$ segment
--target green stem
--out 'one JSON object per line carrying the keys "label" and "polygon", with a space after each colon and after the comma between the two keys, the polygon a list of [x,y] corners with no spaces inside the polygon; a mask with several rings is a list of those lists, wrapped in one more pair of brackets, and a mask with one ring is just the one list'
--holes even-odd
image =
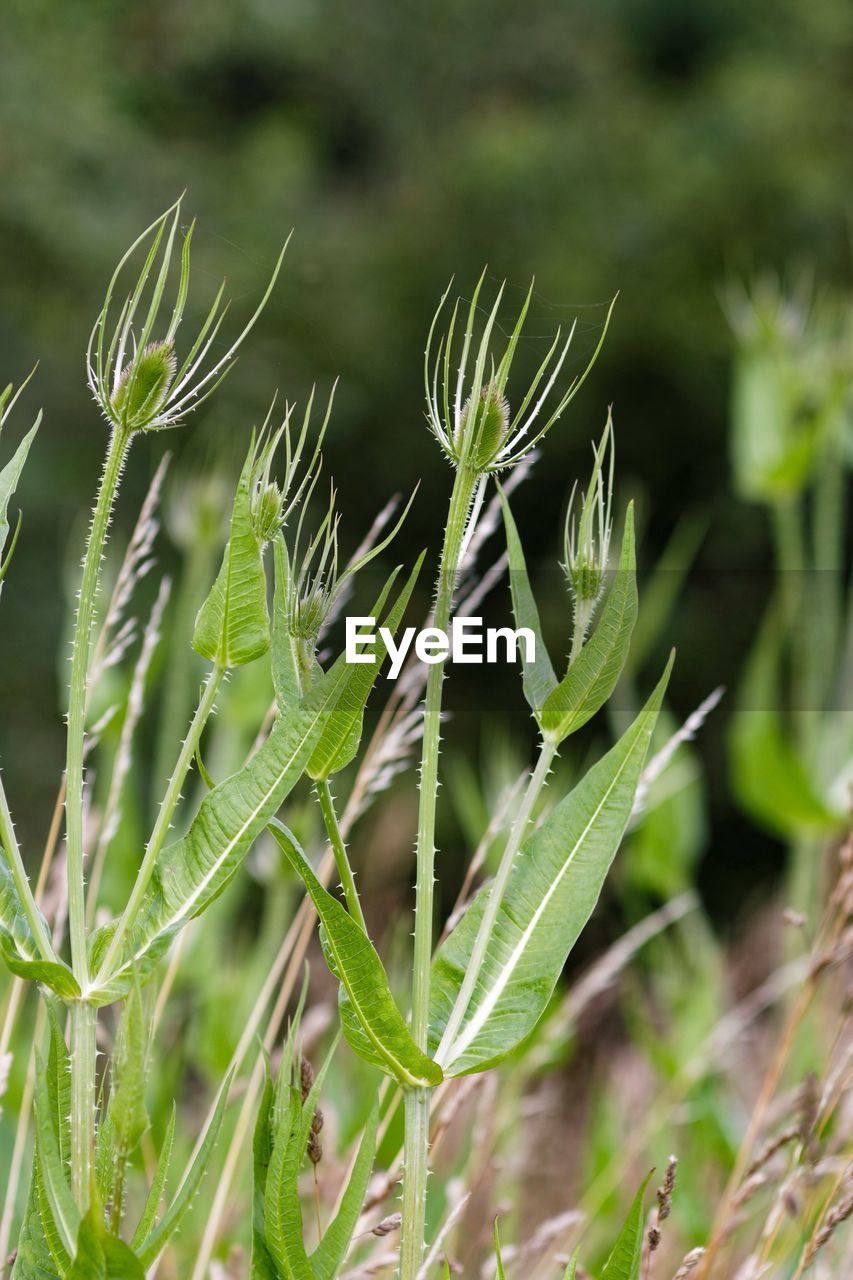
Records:
{"label": "green stem", "polygon": [[[430,667],[426,686],[418,822],[415,927],[412,1004],[412,1034],[418,1046],[426,1051],[433,937],[433,905],[436,807],[444,662]],[[424,1243],[428,1147],[429,1093],[418,1089],[407,1092],[405,1107],[405,1181],[403,1197],[400,1280],[414,1280],[420,1265]],[[441,560],[433,619],[433,627],[446,631],[449,623],[465,528],[478,478],[476,471],[461,464],[455,475]]]}
{"label": "green stem", "polygon": [[8,865],[21,903],[40,953],[45,960],[53,962],[57,959],[29,883],[16,836],[4,788],[0,778],[0,844],[6,852]]}
{"label": "green stem", "polygon": [[315,781],[315,788],[319,801],[324,821],[349,912],[366,934],[366,925],[359,898],[355,881],[340,828],[330,787],[327,778]]}
{"label": "green stem", "polygon": [[121,952],[121,946],[133,924],[141,906],[158,858],[167,837],[175,810],[181,797],[182,790],[205,726],[214,708],[216,698],[225,674],[225,669],[215,663],[210,672],[159,809],[158,816],[130,897],[103,961],[97,979],[106,983]]}
{"label": "green stem", "polygon": [[96,1040],[97,1010],[85,1001],[73,1001],[69,1006],[71,1037],[71,1164],[72,1190],[79,1209],[84,1215],[88,1207],[90,1194],[96,1101]]}
{"label": "green stem", "polygon": [[455,1039],[467,1012],[516,857],[525,837],[536,803],[549,774],[557,749],[557,743],[546,738],[541,745],[538,761],[530,778],[487,900],[486,907],[476,937],[463,982],[447,1023],[436,1057],[440,1064],[451,1060]]}
{"label": "green stem", "polygon": [[420,1270],[424,1246],[428,1161],[430,1105],[431,1090],[415,1088],[404,1090],[405,1151],[402,1203],[402,1231],[400,1251],[400,1280],[414,1280]]}
{"label": "green stem", "polygon": [[132,433],[126,427],[116,427],[111,436],[97,497],[84,559],[78,609],[73,637],[67,731],[66,802],[67,871],[69,931],[73,972],[83,990],[87,987],[89,978],[86,934],[83,829],[84,755],[88,668],[100,570],[113,504]]}

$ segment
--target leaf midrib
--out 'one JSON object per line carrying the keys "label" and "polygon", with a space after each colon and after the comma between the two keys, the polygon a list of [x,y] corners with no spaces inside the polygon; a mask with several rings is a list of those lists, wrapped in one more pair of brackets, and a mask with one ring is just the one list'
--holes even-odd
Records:
{"label": "leaf midrib", "polygon": [[486,998],[481,1003],[450,1051],[448,1069],[466,1052],[494,1009],[527,947],[533,932],[577,853],[587,837],[591,828],[627,766],[637,741],[636,737],[579,838],[567,856],[559,873],[544,896],[506,964],[500,970],[495,984],[487,990]]}

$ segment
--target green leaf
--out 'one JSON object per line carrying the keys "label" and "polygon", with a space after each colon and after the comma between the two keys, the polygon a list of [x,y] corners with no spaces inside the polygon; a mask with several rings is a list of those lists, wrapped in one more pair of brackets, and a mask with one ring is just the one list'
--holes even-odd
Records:
{"label": "green leaf", "polygon": [[[387,645],[378,634],[372,659],[369,663],[352,664],[347,667],[347,675],[335,713],[328,721],[305,771],[313,780],[324,780],[346,767],[354,758],[361,740],[365,705],[387,654]],[[393,636],[400,624],[421,568],[425,553],[421,554],[409,578],[382,624]],[[378,618],[398,570],[394,570],[369,615]]]}
{"label": "green leaf", "polygon": [[495,1251],[496,1267],[495,1280],[506,1280],[502,1259],[498,1223],[497,1217],[494,1222],[493,1234]]}
{"label": "green leaf", "polygon": [[192,642],[196,652],[226,668],[244,665],[263,655],[269,647],[270,639],[266,577],[263,564],[261,540],[254,530],[251,511],[253,479],[258,463],[258,451],[254,438],[239,479],[233,506],[230,535],[220,571],[197,618]]}
{"label": "green leaf", "polygon": [[786,838],[830,830],[843,820],[825,802],[782,724],[779,712],[782,657],[780,647],[783,631],[777,607],[770,607],[748,662],[730,737],[731,785],[739,805],[762,826]]}
{"label": "green leaf", "polygon": [[63,1123],[57,1112],[57,1099],[63,1095],[57,1092],[56,1078],[36,1052],[35,1097],[36,1139],[41,1187],[44,1193],[41,1199],[43,1216],[46,1210],[45,1232],[53,1254],[56,1250],[67,1263],[75,1252],[80,1216],[67,1180],[66,1165],[60,1144]]}
{"label": "green leaf", "polygon": [[103,1209],[99,1203],[94,1202],[80,1224],[74,1263],[66,1274],[66,1280],[145,1280],[145,1270],[131,1248],[121,1240],[109,1234],[104,1226]]}
{"label": "green leaf", "polygon": [[[0,953],[10,971],[20,977],[40,983],[50,988],[63,998],[73,998],[80,995],[80,988],[70,969],[63,963],[43,960],[6,860],[5,851],[0,850]],[[49,936],[46,920],[45,929]]]}
{"label": "green leaf", "polygon": [[109,1111],[119,1153],[125,1156],[133,1150],[148,1126],[148,1118],[144,1100],[147,1064],[148,1035],[139,985],[135,983],[132,987],[122,1015],[112,1062],[113,1088]]}
{"label": "green leaf", "polygon": [[44,1216],[41,1211],[38,1158],[36,1154],[33,1164],[27,1201],[18,1237],[16,1257],[11,1274],[11,1280],[56,1280],[58,1263],[54,1258],[46,1237]]}
{"label": "green leaf", "polygon": [[[314,904],[323,927],[336,974],[344,987],[358,1021],[384,1071],[406,1086],[430,1087],[439,1084],[443,1077],[438,1065],[418,1049],[393,999],[383,965],[370,940],[337,899],[323,888],[293,836],[283,824],[275,820],[269,828],[291,864],[303,881]],[[349,1040],[355,1050],[360,1052],[360,1045]]]}
{"label": "green leaf", "polygon": [[[447,1076],[483,1070],[507,1056],[535,1025],[545,1009],[567,957],[594,908],[628,822],[637,784],[672,666],[672,659],[649,701],[626,733],[524,842],[513,866],[469,1005],[457,1035],[441,1064]],[[438,952],[434,963],[430,1023],[430,1048],[439,1043],[469,964],[490,887],[486,885]]]}
{"label": "green leaf", "polygon": [[303,684],[300,654],[300,639],[291,633],[289,624],[288,595],[290,589],[291,569],[287,548],[283,534],[279,533],[274,542],[275,587],[274,591],[271,660],[271,671],[279,715],[298,706],[301,700]]}
{"label": "green leaf", "polygon": [[579,1250],[575,1250],[563,1274],[562,1280],[575,1280],[579,1254]]}
{"label": "green leaf", "polygon": [[812,781],[806,768],[785,734],[776,713],[763,708],[736,712],[731,735],[731,774],[733,791],[740,806],[762,826],[787,839],[806,832],[825,832],[838,825],[843,820],[826,805]]}
{"label": "green leaf", "polygon": [[177,1192],[161,1222],[147,1234],[142,1244],[137,1246],[137,1253],[145,1269],[149,1268],[165,1247],[174,1232],[178,1229],[198,1190],[215,1147],[222,1126],[233,1075],[231,1071],[223,1083],[218,1100],[203,1140],[194,1159],[185,1172]]}
{"label": "green leaf", "polygon": [[253,1137],[253,1199],[252,1250],[250,1270],[251,1280],[280,1280],[277,1268],[266,1244],[265,1199],[267,1178],[272,1149],[272,1127],[274,1088],[267,1069],[266,1078]]}
{"label": "green leaf", "polygon": [[374,1162],[378,1121],[378,1105],[374,1105],[363,1131],[363,1135],[348,1184],[341,1198],[339,1210],[310,1259],[314,1280],[335,1280],[347,1254],[361,1211],[367,1191]]}
{"label": "green leaf", "polygon": [[[140,980],[146,977],[178,931],[191,919],[201,914],[227,887],[255,840],[299,780],[322,731],[335,711],[347,670],[342,656],[322,679],[297,712],[279,716],[267,740],[245,766],[206,795],[186,836],[163,850],[120,964],[110,980],[89,995],[93,1002],[109,1003],[127,993],[136,973]],[[104,944],[96,938],[95,944],[102,952]]]}
{"label": "green leaf", "polygon": [[279,1091],[283,1101],[277,1099],[273,1110],[281,1113],[277,1123],[268,1166],[264,1204],[265,1240],[282,1280],[312,1280],[312,1272],[304,1246],[301,1209],[298,1190],[298,1175],[306,1149],[300,1140],[302,1129],[302,1108],[299,1091],[291,1084],[289,1070],[286,1077],[279,1076]]}
{"label": "green leaf", "polygon": [[156,1218],[165,1188],[173,1146],[176,1121],[176,1106],[173,1102],[169,1120],[154,1175],[142,1214],[131,1242],[132,1248],[138,1249],[151,1230]]}
{"label": "green leaf", "polygon": [[601,1275],[601,1280],[639,1280],[642,1255],[644,1224],[643,1197],[651,1172],[643,1182],[635,1197],[627,1218]]}
{"label": "green leaf", "polygon": [[531,629],[535,639],[535,655],[532,661],[527,660],[527,645],[521,644],[524,695],[534,712],[538,712],[558,682],[543,638],[538,610],[529,581],[524,554],[516,525],[503,489],[498,485],[504,520],[508,553],[510,582],[513,610],[516,626]]}
{"label": "green leaf", "polygon": [[585,724],[604,704],[612,694],[626,661],[638,610],[633,512],[633,504],[629,504],[626,514],[620,560],[615,579],[601,613],[595,630],[559,685],[549,694],[541,708],[539,720],[544,733],[553,741],[560,742]]}
{"label": "green leaf", "polygon": [[17,486],[33,440],[38,430],[42,416],[40,412],[34,425],[22,440],[11,460],[0,472],[0,585],[8,565],[8,557],[4,561],[4,550],[10,529],[8,517],[8,506]]}

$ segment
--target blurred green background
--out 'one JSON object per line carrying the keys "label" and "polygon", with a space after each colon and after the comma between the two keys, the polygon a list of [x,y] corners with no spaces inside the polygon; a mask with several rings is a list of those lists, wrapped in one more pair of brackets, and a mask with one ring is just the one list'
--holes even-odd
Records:
{"label": "blurred green background", "polygon": [[[664,643],[679,645],[672,705],[684,716],[717,684],[734,685],[770,589],[771,539],[766,512],[733,496],[727,448],[731,341],[720,299],[728,282],[767,267],[846,289],[850,275],[849,219],[853,30],[846,1],[532,0],[301,2],[6,0],[0,20],[0,377],[17,381],[40,360],[26,406],[44,405],[45,423],[19,491],[26,518],[16,566],[4,592],[0,644],[3,697],[0,754],[21,827],[34,841],[44,834],[62,757],[63,647],[72,576],[106,434],[83,378],[83,352],[114,262],[134,236],[186,186],[188,214],[198,215],[194,296],[200,314],[223,273],[238,312],[247,315],[290,228],[296,231],[275,297],[213,407],[177,433],[139,445],[117,521],[126,530],[164,446],[179,453],[177,474],[229,449],[235,462],[274,392],[302,401],[313,380],[325,391],[342,377],[326,454],[338,484],[351,548],[390,493],[423,483],[400,544],[407,559],[426,542],[435,551],[450,476],[422,420],[421,354],[432,311],[451,274],[466,296],[486,263],[491,287],[507,279],[506,324],[534,273],[536,291],[522,357],[533,364],[557,325],[579,319],[572,369],[580,371],[598,339],[609,298],[621,293],[604,352],[581,395],[549,440],[535,480],[514,499],[533,562],[554,561],[568,489],[589,464],[589,441],[614,403],[621,495],[639,498],[645,565],[653,564],[685,511],[708,531]],[[701,885],[716,914],[729,914],[782,870],[782,847],[739,816],[726,785],[724,710],[704,732],[699,748],[709,781],[710,820]],[[481,697],[457,705],[459,731],[475,755],[490,721]],[[547,590],[550,627],[568,631],[568,602]],[[522,739],[530,727],[513,682],[505,691]]]}

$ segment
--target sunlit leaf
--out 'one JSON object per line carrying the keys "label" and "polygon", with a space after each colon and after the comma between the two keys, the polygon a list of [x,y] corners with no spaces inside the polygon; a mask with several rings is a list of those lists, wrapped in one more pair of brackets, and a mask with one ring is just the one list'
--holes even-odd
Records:
{"label": "sunlit leaf", "polygon": [[[125,994],[136,975],[144,979],[176,933],[191,919],[201,914],[228,885],[254,842],[300,778],[325,725],[334,713],[347,670],[342,657],[328,672],[299,709],[279,717],[264,744],[242,769],[207,793],[186,836],[166,848],[159,859],[139,916],[114,975],[91,998],[105,1004]],[[95,946],[103,953],[104,941],[96,939]]]}
{"label": "sunlit leaf", "polygon": [[[417,1048],[391,994],[383,965],[370,940],[337,899],[323,888],[291,833],[277,820],[269,827],[289,861],[304,883],[320,918],[336,975],[344,986],[359,1024],[375,1055],[368,1060],[381,1062],[383,1070],[406,1086],[434,1086],[441,1082],[442,1074],[436,1063]],[[351,1041],[354,1049],[359,1052],[362,1044]],[[348,1027],[343,1026],[349,1040]]]}
{"label": "sunlit leaf", "polygon": [[269,619],[267,605],[267,585],[262,556],[262,544],[253,526],[251,509],[253,476],[259,460],[254,439],[239,479],[234,501],[229,539],[220,571],[198,616],[193,637],[193,646],[200,655],[228,669],[251,662],[266,652],[270,643]]}
{"label": "sunlit leaf", "polygon": [[[672,659],[649,701],[626,733],[524,842],[513,867],[472,995],[458,1032],[441,1064],[448,1076],[482,1070],[504,1058],[535,1025],[547,1005],[569,953],[592,912],[631,815],[635,791],[670,673]],[[437,953],[433,973],[429,1046],[438,1045],[467,971],[490,887],[486,885]]]}

